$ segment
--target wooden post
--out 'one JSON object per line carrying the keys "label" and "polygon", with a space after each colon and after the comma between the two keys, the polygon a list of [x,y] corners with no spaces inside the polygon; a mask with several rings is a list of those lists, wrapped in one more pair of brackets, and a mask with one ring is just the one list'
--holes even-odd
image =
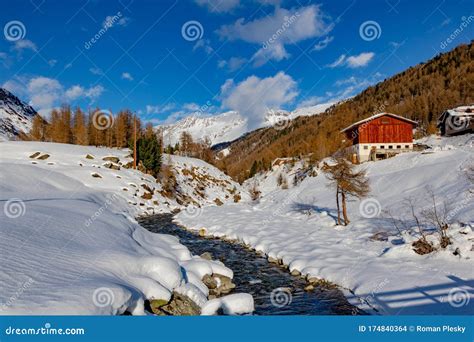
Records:
{"label": "wooden post", "polygon": [[133,165],[134,169],[137,169],[137,142],[136,125],[136,115],[134,115],[134,158]]}

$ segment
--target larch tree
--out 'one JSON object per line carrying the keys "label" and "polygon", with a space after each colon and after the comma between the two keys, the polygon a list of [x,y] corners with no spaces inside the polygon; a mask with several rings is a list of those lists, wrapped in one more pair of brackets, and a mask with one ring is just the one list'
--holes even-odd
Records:
{"label": "larch tree", "polygon": [[347,158],[335,158],[330,165],[326,163],[323,167],[323,171],[330,182],[329,186],[336,190],[337,217],[338,225],[342,225],[341,216],[341,210],[343,217],[344,225],[348,225],[350,222],[347,212],[347,201],[349,197],[364,198],[369,194],[370,190],[369,181],[364,170],[356,170],[356,166],[348,161]]}
{"label": "larch tree", "polygon": [[44,141],[46,140],[47,132],[47,124],[45,120],[38,114],[39,115],[35,115],[32,121],[32,127],[29,134],[29,138],[36,141]]}
{"label": "larch tree", "polygon": [[85,115],[79,107],[74,111],[73,124],[72,132],[73,138],[73,142],[74,144],[83,145],[88,145],[88,135],[86,123],[86,119]]}
{"label": "larch tree", "polygon": [[192,152],[194,143],[193,139],[190,133],[183,131],[181,134],[179,141],[179,145],[180,151],[184,156],[190,156]]}

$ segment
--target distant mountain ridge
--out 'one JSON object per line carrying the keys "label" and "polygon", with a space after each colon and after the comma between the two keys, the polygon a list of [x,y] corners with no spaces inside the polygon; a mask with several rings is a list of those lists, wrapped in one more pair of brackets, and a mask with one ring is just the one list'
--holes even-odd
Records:
{"label": "distant mountain ridge", "polygon": [[[204,139],[204,137],[208,137],[213,145],[229,142],[237,139],[250,131],[247,126],[247,119],[239,114],[237,111],[229,111],[216,115],[191,115],[184,118],[173,124],[167,125],[159,125],[155,128],[162,131],[164,141],[166,145],[173,145],[177,143],[182,132],[189,132],[195,140]],[[306,116],[320,114],[335,103],[324,103],[309,107],[299,108],[291,112],[283,110],[271,110],[266,113],[264,122],[262,127],[268,127],[274,125],[278,125],[286,121],[292,120],[300,116]]]}
{"label": "distant mountain ridge", "polygon": [[31,106],[24,102],[4,88],[0,88],[0,140],[10,140],[18,138],[19,135],[28,133],[32,126],[33,119],[38,113]]}

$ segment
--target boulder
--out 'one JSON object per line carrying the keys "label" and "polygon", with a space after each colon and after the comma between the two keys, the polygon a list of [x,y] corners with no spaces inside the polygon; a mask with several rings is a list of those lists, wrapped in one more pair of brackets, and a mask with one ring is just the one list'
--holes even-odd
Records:
{"label": "boulder", "polygon": [[[197,315],[201,315],[201,310],[199,306],[187,296],[174,291],[171,300],[165,304],[163,304],[164,300],[156,300],[150,301],[150,306],[154,314],[161,315],[186,316]],[[156,302],[153,305],[152,302]]]}
{"label": "boulder", "polygon": [[45,160],[49,158],[51,156],[48,154],[44,154],[36,158],[39,160]]}
{"label": "boulder", "polygon": [[38,157],[40,154],[40,152],[37,152],[33,153],[33,154],[29,156],[29,158],[33,158],[31,159]]}
{"label": "boulder", "polygon": [[88,154],[87,154],[85,158],[88,159],[94,159],[94,157],[92,155]]}
{"label": "boulder", "polygon": [[109,161],[115,163],[119,163],[120,159],[118,157],[112,156],[106,156],[108,157],[103,157],[102,160],[105,161]]}
{"label": "boulder", "polygon": [[209,252],[205,252],[201,254],[200,257],[206,260],[213,260],[213,257],[211,253]]}

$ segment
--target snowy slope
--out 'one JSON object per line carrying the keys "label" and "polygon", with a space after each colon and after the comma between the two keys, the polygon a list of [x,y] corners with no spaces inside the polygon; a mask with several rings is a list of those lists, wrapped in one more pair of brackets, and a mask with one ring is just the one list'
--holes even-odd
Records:
{"label": "snowy slope", "polygon": [[[190,217],[178,213],[176,220],[190,229],[205,229],[208,235],[239,240],[266,254],[271,258],[280,259],[292,270],[298,270],[305,276],[326,279],[348,289],[347,296],[351,302],[367,310],[381,314],[474,314],[474,271],[473,267],[474,249],[474,184],[470,183],[464,173],[469,165],[474,165],[474,135],[451,139],[430,138],[424,141],[434,145],[431,151],[406,153],[384,161],[366,163],[360,166],[367,169],[372,191],[368,200],[362,201],[356,200],[348,202],[348,211],[352,222],[346,227],[335,226],[335,193],[322,173],[314,177],[307,177],[298,185],[287,190],[275,187],[271,180],[276,178],[277,173],[274,169],[263,181],[261,187],[267,189],[260,201],[241,205],[230,204],[220,207],[205,208],[199,217]],[[408,196],[414,199],[417,212],[430,207],[430,201],[426,194],[426,186],[431,186],[440,204],[444,200],[448,206],[451,225],[448,234],[453,242],[446,249],[423,255],[416,254],[410,244],[420,237],[404,201]],[[393,217],[400,220],[402,233],[398,233],[387,211],[391,212]],[[429,230],[428,240],[437,243],[436,234]],[[379,233],[380,238],[375,238],[374,233]]]}
{"label": "snowy slope", "polygon": [[[176,176],[177,182],[177,189],[175,197],[169,197],[164,194],[161,184],[153,177],[132,169],[127,169],[123,166],[132,161],[128,149],[114,149],[64,144],[33,142],[16,142],[2,142],[0,146],[2,152],[0,160],[34,166],[66,174],[92,188],[116,193],[133,207],[134,216],[162,213],[168,213],[176,209],[183,208],[189,205],[197,206],[214,205],[217,197],[221,202],[232,201],[234,193],[240,194],[243,199],[247,199],[248,195],[244,188],[216,168],[198,159],[164,155],[163,160],[164,164],[169,164]],[[110,162],[102,158],[115,157],[119,158],[119,162],[114,164],[120,166],[120,170],[110,169],[106,167]],[[182,172],[186,173],[195,167],[201,176],[194,179],[183,177]],[[36,159],[44,154],[50,154],[49,158],[45,160]],[[37,158],[28,158],[35,152],[41,152]],[[189,190],[196,188],[204,188],[205,191],[198,192]],[[146,194],[151,194],[152,198],[147,198]],[[92,177],[93,173],[101,177]],[[92,159],[88,159],[86,155],[89,155]]]}
{"label": "snowy slope", "polygon": [[31,128],[33,117],[38,114],[33,108],[19,99],[11,93],[0,87],[0,141],[13,139],[21,133],[28,133]]}
{"label": "snowy slope", "polygon": [[[127,152],[121,150],[36,142],[0,142],[0,201],[3,209],[0,213],[0,314],[120,314],[127,311],[134,314],[144,314],[144,299],[158,299],[169,300],[173,291],[186,294],[209,313],[207,306],[207,288],[200,279],[205,274],[216,273],[232,277],[232,271],[217,261],[209,261],[193,256],[175,237],[150,233],[137,224],[134,217],[155,212],[167,212],[181,206],[174,200],[159,195],[160,185],[151,177],[130,169],[113,170],[104,167],[104,157],[119,157],[122,162],[127,161]],[[219,185],[210,184],[209,201],[197,195],[191,199],[201,204],[217,205],[212,201],[219,195],[225,203],[224,191]],[[223,182],[229,179],[211,166],[204,165],[199,173]],[[184,163],[189,167],[206,163],[188,158],[179,158],[175,167],[184,170]],[[151,200],[142,198],[147,188],[156,190]],[[252,311],[248,296],[243,296],[247,311]],[[237,296],[232,301],[242,313],[242,308]],[[34,158],[29,158],[36,152],[41,152]],[[40,160],[46,154],[50,155],[46,160]],[[86,159],[88,154],[95,159]]]}
{"label": "snowy slope", "polygon": [[[162,125],[155,127],[162,130],[165,143],[173,145],[177,143],[182,132],[187,132],[191,134],[196,141],[205,137],[209,137],[213,145],[224,142],[233,141],[249,131],[247,127],[247,120],[234,110],[217,115],[191,115],[171,125]],[[291,112],[281,110],[277,111],[270,110],[265,117],[264,127],[276,124],[283,120],[291,120],[299,116],[305,116],[319,114],[323,112],[335,103],[327,103],[314,106],[297,109]]]}

